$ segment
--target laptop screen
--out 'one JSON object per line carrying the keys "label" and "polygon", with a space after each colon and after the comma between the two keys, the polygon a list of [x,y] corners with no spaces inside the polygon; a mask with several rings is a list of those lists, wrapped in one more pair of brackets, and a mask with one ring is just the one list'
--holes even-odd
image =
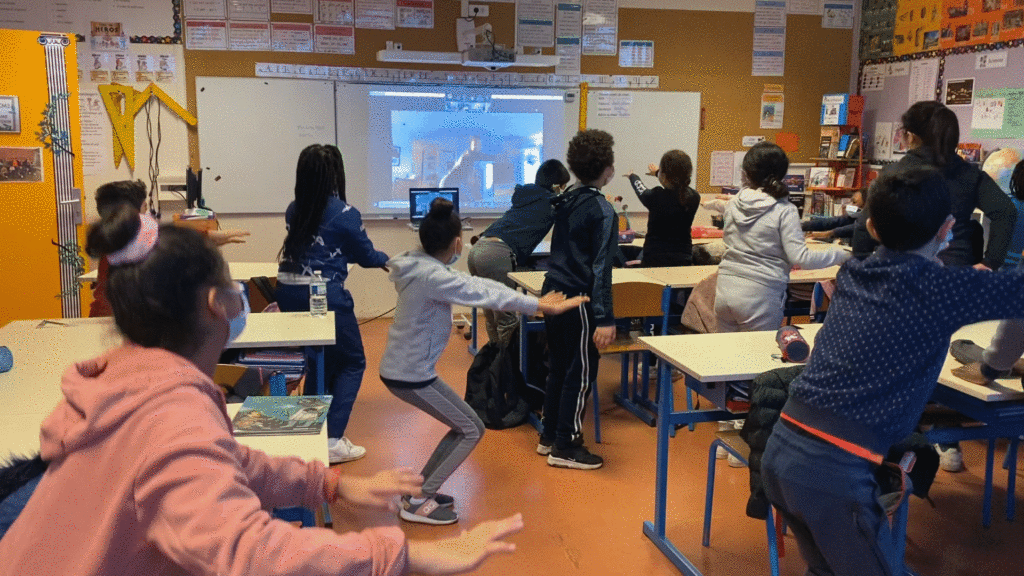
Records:
{"label": "laptop screen", "polygon": [[457,213],[459,209],[459,188],[409,188],[410,219],[412,223],[418,225],[429,211],[431,203],[435,198],[440,197],[446,198],[454,204],[454,209]]}

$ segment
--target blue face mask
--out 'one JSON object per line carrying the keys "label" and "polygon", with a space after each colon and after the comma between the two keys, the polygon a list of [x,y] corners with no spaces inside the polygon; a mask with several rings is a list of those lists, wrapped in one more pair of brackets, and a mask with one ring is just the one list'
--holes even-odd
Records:
{"label": "blue face mask", "polygon": [[458,261],[460,254],[456,251],[446,263],[447,266],[451,266],[455,264]]}
{"label": "blue face mask", "polygon": [[240,285],[238,285],[239,290],[232,290],[231,292],[238,295],[242,305],[241,309],[237,315],[229,319],[229,333],[225,348],[232,343],[238,338],[245,328],[250,310],[248,299],[245,294]]}

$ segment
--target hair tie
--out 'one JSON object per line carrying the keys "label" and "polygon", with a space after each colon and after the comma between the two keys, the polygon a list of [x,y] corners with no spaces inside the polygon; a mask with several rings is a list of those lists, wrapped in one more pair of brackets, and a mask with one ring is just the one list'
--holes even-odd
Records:
{"label": "hair tie", "polygon": [[107,255],[108,264],[116,266],[131,263],[140,262],[146,258],[155,246],[158,236],[158,224],[154,218],[147,213],[140,213],[140,227],[135,237],[123,248]]}

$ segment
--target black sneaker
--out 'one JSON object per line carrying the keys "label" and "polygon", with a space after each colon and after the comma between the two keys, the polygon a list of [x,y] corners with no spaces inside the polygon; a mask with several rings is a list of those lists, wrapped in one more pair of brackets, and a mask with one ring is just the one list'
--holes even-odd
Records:
{"label": "black sneaker", "polygon": [[950,354],[958,361],[963,364],[968,364],[976,362],[982,362],[984,349],[970,340],[962,339],[952,341],[950,348]]}
{"label": "black sneaker", "polygon": [[563,450],[554,447],[548,457],[548,463],[550,466],[583,470],[591,470],[599,468],[603,465],[603,459],[599,456],[592,454],[583,446],[574,446]]}
{"label": "black sneaker", "polygon": [[542,436],[539,439],[536,449],[537,453],[544,456],[551,454],[554,444],[554,440],[547,439]]}

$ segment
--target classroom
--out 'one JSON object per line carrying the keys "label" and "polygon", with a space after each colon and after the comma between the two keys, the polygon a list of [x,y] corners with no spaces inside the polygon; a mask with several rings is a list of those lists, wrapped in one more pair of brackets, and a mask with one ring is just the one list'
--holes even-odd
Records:
{"label": "classroom", "polygon": [[1024,14],[1020,0],[13,0],[0,3],[0,264],[0,515],[0,574],[309,574],[992,575],[1018,571],[1020,442],[1024,435]]}

